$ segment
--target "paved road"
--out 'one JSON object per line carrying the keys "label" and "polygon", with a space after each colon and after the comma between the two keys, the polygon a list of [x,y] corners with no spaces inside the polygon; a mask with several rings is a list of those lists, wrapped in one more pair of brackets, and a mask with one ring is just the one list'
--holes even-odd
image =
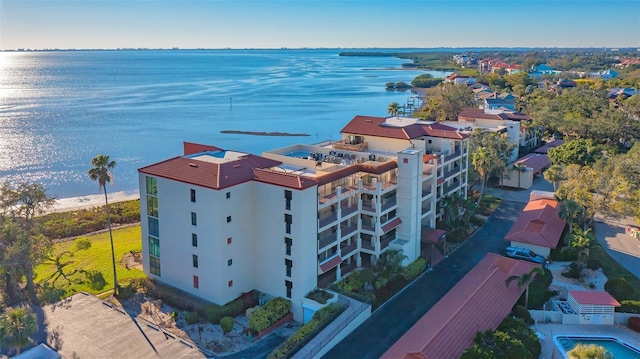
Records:
{"label": "paved road", "polygon": [[376,310],[371,317],[338,344],[322,358],[328,359],[341,358],[378,358],[390,347],[419,319],[489,252],[502,254],[507,246],[504,237],[519,215],[525,204],[520,202],[504,202],[493,214],[482,228],[472,236],[469,240],[431,270],[427,272],[401,293]]}
{"label": "paved road", "polygon": [[626,227],[630,224],[635,224],[632,218],[627,218],[620,220],[607,220],[597,217],[594,226],[596,237],[603,247],[611,257],[637,277],[640,278],[640,241],[636,240],[626,233]]}

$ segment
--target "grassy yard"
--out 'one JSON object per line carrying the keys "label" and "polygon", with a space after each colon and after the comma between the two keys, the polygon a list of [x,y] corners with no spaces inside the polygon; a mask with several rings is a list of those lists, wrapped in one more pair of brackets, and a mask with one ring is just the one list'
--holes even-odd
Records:
{"label": "grassy yard", "polygon": [[602,246],[594,239],[592,239],[592,244],[589,255],[589,259],[595,259],[599,260],[602,266],[603,273],[607,276],[608,280],[620,278],[626,279],[635,289],[635,295],[633,299],[637,301],[640,300],[640,279],[634,275],[608,255]]}
{"label": "grassy yard", "polygon": [[[76,241],[70,241],[54,244],[52,258],[65,251],[73,251],[73,253],[61,257],[60,263],[66,264],[62,269],[63,276],[59,276],[55,262],[47,261],[36,268],[35,279],[41,288],[40,295],[43,301],[48,302],[67,297],[81,291],[97,294],[113,289],[113,275],[109,232],[85,237],[91,241],[91,247],[85,250],[76,250]],[[145,276],[142,270],[133,268],[127,269],[121,261],[124,255],[133,251],[142,251],[140,225],[126,228],[113,230],[114,244],[118,280],[120,284],[130,278],[141,278]]]}
{"label": "grassy yard", "polygon": [[489,215],[502,204],[503,200],[500,198],[485,194],[484,194],[478,207],[478,213],[482,215]]}

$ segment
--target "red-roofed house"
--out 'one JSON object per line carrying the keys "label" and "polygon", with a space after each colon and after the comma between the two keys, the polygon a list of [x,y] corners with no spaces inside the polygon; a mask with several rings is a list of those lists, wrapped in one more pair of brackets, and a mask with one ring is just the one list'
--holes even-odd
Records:
{"label": "red-roofed house", "polygon": [[540,255],[548,257],[551,249],[556,248],[563,233],[566,222],[558,216],[559,203],[555,199],[547,198],[530,200],[522,212],[505,237],[505,240],[510,241],[510,245],[514,247],[527,248]]}
{"label": "red-roofed house", "polygon": [[314,288],[327,286],[359,268],[374,265],[382,253],[390,249],[402,250],[406,256],[405,265],[419,257],[423,246],[421,235],[423,228],[435,228],[437,199],[455,192],[466,197],[468,158],[468,135],[440,123],[407,118],[389,118],[357,116],[342,129],[342,140],[318,145],[293,145],[264,152],[261,156],[200,144],[184,143],[184,154],[139,169],[139,176],[144,270],[149,277],[221,305],[255,289],[267,294],[291,299],[294,318],[299,321],[312,317],[310,306],[302,307],[303,297]]}
{"label": "red-roofed house", "polygon": [[539,153],[529,153],[513,163],[511,169],[503,175],[500,182],[501,186],[526,189],[530,188],[533,184],[534,176],[543,172],[550,165],[550,161],[548,155]]}
{"label": "red-roofed house", "polygon": [[464,350],[474,345],[474,337],[478,331],[495,330],[509,313],[525,290],[515,285],[505,286],[506,279],[512,276],[519,276],[532,271],[536,264],[504,257],[489,253],[442,298],[390,348],[383,355],[381,359],[427,358],[460,358]]}

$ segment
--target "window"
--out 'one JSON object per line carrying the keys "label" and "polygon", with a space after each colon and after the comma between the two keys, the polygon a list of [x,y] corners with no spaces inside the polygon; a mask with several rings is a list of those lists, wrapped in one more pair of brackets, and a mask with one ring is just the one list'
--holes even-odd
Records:
{"label": "window", "polygon": [[156,275],[156,276],[160,276],[160,259],[152,256],[149,256],[150,266],[150,273]]}
{"label": "window", "polygon": [[292,261],[288,259],[285,259],[286,272],[286,276],[289,277],[291,277]]}
{"label": "window", "polygon": [[286,190],[284,191],[285,197],[285,209],[287,210],[291,210],[292,191],[288,190]]}
{"label": "window", "polygon": [[146,193],[149,194],[153,195],[157,195],[157,180],[156,178],[147,176],[146,179]]}
{"label": "window", "polygon": [[191,224],[195,226],[197,226],[197,214],[195,212],[191,212]]}
{"label": "window", "polygon": [[231,266],[233,262],[232,263],[232,259],[228,259],[228,263],[227,261],[229,267],[230,266]]}
{"label": "window", "polygon": [[193,233],[192,234],[192,245],[193,247],[197,247],[198,245],[198,238],[197,234]]}
{"label": "window", "polygon": [[156,257],[160,257],[160,245],[159,240],[160,239],[149,236],[148,238],[149,250],[149,254],[150,254]]}
{"label": "window", "polygon": [[232,242],[232,237],[228,237],[227,239],[227,243],[229,246]]}
{"label": "window", "polygon": [[230,192],[226,192],[226,199],[230,199],[231,197],[231,193]]}
{"label": "window", "polygon": [[432,140],[430,138],[428,141],[429,144],[432,144]]}
{"label": "window", "polygon": [[199,277],[195,275],[193,277],[193,284],[194,288],[198,289],[199,287]]}
{"label": "window", "polygon": [[191,202],[196,202],[196,190],[194,189],[190,189],[190,196]]}
{"label": "window", "polygon": [[231,220],[231,216],[227,216],[226,221],[228,223],[230,223],[232,219]]}
{"label": "window", "polygon": [[231,281],[228,281],[228,287],[232,287],[233,285],[233,280],[229,280]]}
{"label": "window", "polygon": [[193,256],[192,254],[192,263],[194,268],[198,268],[198,256],[194,254]]}
{"label": "window", "polygon": [[408,163],[408,159],[406,158],[404,158],[403,161],[404,164],[407,164]]}
{"label": "window", "polygon": [[292,216],[288,214],[285,214],[285,225],[286,223],[285,232],[288,234],[292,233],[291,232]]}
{"label": "window", "polygon": [[286,296],[287,298],[291,298],[292,296],[292,289],[293,285],[291,281],[285,281],[286,291]]}
{"label": "window", "polygon": [[158,198],[153,196],[147,195],[147,212],[149,216],[158,217]]}
{"label": "window", "polygon": [[292,239],[290,238],[285,238],[286,254],[287,255],[291,255]]}
{"label": "window", "polygon": [[148,217],[148,223],[149,231],[149,235],[151,235],[155,237],[159,237],[159,226],[158,219],[156,218]]}

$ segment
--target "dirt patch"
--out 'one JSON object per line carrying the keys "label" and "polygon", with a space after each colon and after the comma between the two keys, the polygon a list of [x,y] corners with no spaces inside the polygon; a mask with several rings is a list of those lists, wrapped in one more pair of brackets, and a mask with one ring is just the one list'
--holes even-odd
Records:
{"label": "dirt patch", "polygon": [[143,269],[142,259],[141,252],[129,252],[123,255],[123,256],[120,262],[126,269],[130,269],[135,268],[140,270],[144,270]]}
{"label": "dirt patch", "polygon": [[604,286],[608,279],[604,274],[601,268],[595,270],[587,269],[588,268],[583,269],[583,275],[582,279],[576,279],[564,277],[562,274],[572,262],[555,262],[549,265],[549,269],[552,273],[553,279],[549,289],[559,291],[558,296],[563,299],[567,299],[568,292],[573,290],[600,291],[604,291]]}

